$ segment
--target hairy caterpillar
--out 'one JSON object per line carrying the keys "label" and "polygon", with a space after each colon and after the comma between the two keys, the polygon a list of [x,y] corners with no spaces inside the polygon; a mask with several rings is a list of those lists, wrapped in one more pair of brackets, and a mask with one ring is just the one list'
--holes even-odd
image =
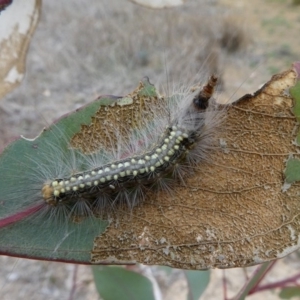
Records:
{"label": "hairy caterpillar", "polygon": [[[47,148],[48,155],[42,154],[37,163],[31,156],[28,160],[36,165],[36,174],[30,178],[20,176],[21,180],[27,181],[32,187],[27,190],[14,190],[14,197],[22,197],[24,207],[30,203],[28,214],[33,214],[36,210],[45,209],[52,214],[56,211],[63,211],[64,216],[75,218],[90,216],[107,216],[107,212],[115,211],[119,206],[131,209],[139,203],[150,193],[157,190],[171,192],[177,184],[184,184],[186,177],[190,176],[201,161],[206,159],[209,151],[213,151],[216,143],[216,132],[222,123],[224,112],[212,97],[217,81],[217,77],[211,76],[205,86],[195,95],[177,94],[171,97],[164,97],[160,96],[156,103],[149,103],[140,117],[146,120],[141,128],[128,128],[124,124],[126,134],[124,137],[117,128],[113,135],[118,143],[111,142],[111,147],[107,149],[102,145],[98,151],[88,155],[69,147],[60,149],[59,142],[65,138],[55,137],[58,145],[48,144],[43,146]],[[26,212],[21,215],[11,216],[2,220],[2,224],[10,224],[13,220],[26,216]],[[146,121],[150,109],[151,117]]]}
{"label": "hairy caterpillar", "polygon": [[[135,91],[125,97],[104,97],[61,119],[45,130],[36,138],[32,140],[22,138],[9,145],[0,156],[0,230],[0,254],[68,262],[85,263],[89,262],[94,239],[105,231],[110,224],[117,226],[124,220],[130,221],[131,216],[150,203],[159,206],[163,196],[177,195],[177,189],[188,183],[187,179],[201,166],[201,162],[209,161],[211,152],[222,151],[219,135],[226,112],[226,107],[217,103],[213,97],[217,81],[217,77],[212,76],[197,94],[193,88],[174,93],[167,97],[159,95],[148,79],[143,81]],[[101,126],[94,128],[92,118],[100,122]],[[120,116],[127,111],[129,118]],[[88,134],[84,139],[82,132]]]}
{"label": "hairy caterpillar", "polygon": [[[180,168],[182,164],[189,168],[198,162],[203,156],[207,135],[205,131],[207,128],[205,111],[208,107],[208,102],[211,97],[213,88],[217,81],[216,77],[212,76],[208,83],[193,101],[184,103],[171,103],[166,105],[170,106],[175,106],[179,111],[173,112],[169,117],[171,122],[163,131],[163,125],[157,132],[158,136],[154,137],[152,132],[151,143],[142,140],[138,141],[143,145],[150,145],[143,149],[134,151],[132,156],[110,162],[93,169],[78,173],[66,178],[58,178],[48,183],[44,184],[42,191],[43,198],[47,204],[55,206],[60,204],[71,203],[78,200],[78,198],[83,198],[92,207],[96,205],[98,201],[106,195],[107,199],[100,201],[106,203],[125,200],[131,208],[138,202],[138,197],[137,190],[143,191],[146,187],[150,188],[169,175],[175,179],[180,178],[183,182],[183,177]],[[167,117],[164,110],[159,119],[159,123],[163,124],[163,119]],[[150,129],[145,129],[144,137],[147,138],[151,135]],[[123,195],[118,196],[121,190]]]}

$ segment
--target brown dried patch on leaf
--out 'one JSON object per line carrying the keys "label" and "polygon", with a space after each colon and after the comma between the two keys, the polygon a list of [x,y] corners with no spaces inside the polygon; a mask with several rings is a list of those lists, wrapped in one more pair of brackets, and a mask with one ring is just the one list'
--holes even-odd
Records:
{"label": "brown dried patch on leaf", "polygon": [[40,0],[30,0],[26,1],[14,1],[6,10],[1,12],[0,23],[0,98],[1,98],[16,87],[22,81],[25,72],[26,56],[30,40],[37,25],[40,12],[41,2]]}
{"label": "brown dried patch on leaf", "polygon": [[[156,93],[154,87],[150,83],[146,77],[133,92],[125,97],[112,101],[111,105],[100,106],[100,108],[92,119],[91,123],[87,125],[82,125],[80,132],[73,137],[71,141],[72,148],[80,149],[83,153],[89,153],[94,152],[104,147],[108,149],[114,148],[117,142],[127,137],[130,129],[143,127],[147,121],[154,118],[151,110],[151,106],[155,106],[161,99]],[[112,96],[102,96],[103,100],[110,98]]]}
{"label": "brown dried patch on leaf", "polygon": [[233,104],[228,110],[228,116],[224,124],[225,129],[219,136],[220,146],[218,151],[212,153],[210,163],[199,165],[199,169],[193,177],[189,179],[187,187],[178,187],[172,196],[161,193],[134,209],[131,215],[118,220],[118,224],[110,227],[105,233],[95,239],[91,259],[93,263],[135,263],[167,265],[175,268],[197,269],[244,267],[283,257],[300,247],[300,216],[299,185],[295,184],[286,192],[282,192],[284,177],[285,162],[291,153],[296,153],[296,146],[292,143],[295,139],[297,122],[291,110],[293,104],[291,98],[287,96],[286,89],[295,84],[296,76],[295,71],[291,70],[275,76],[261,89],[252,96],[248,95]]}

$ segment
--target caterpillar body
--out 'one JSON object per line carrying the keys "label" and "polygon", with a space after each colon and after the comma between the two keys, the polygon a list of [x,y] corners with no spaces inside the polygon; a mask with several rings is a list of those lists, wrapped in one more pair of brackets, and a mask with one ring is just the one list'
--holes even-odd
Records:
{"label": "caterpillar body", "polygon": [[[93,211],[95,207],[103,209],[109,205],[125,201],[129,207],[135,206],[146,191],[158,187],[163,188],[162,182],[168,178],[170,184],[171,180],[184,182],[184,177],[188,174],[187,169],[195,166],[199,160],[203,159],[211,133],[207,133],[208,117],[212,112],[206,112],[209,108],[209,101],[212,96],[218,78],[211,76],[208,82],[201,90],[199,94],[192,99],[183,99],[184,102],[172,99],[173,103],[164,103],[168,106],[160,113],[156,112],[155,126],[151,126],[150,130],[146,129],[142,136],[145,138],[138,141],[139,145],[144,145],[143,149],[131,151],[127,150],[130,156],[110,162],[92,169],[63,178],[56,178],[44,184],[42,188],[42,196],[46,203],[52,206],[63,205],[71,205],[77,201],[85,201],[88,207]],[[150,143],[144,139],[151,139]],[[151,131],[156,128],[155,134]],[[167,109],[171,109],[172,115],[170,113]]]}
{"label": "caterpillar body", "polygon": [[[177,185],[185,184],[186,178],[190,176],[198,166],[199,162],[206,159],[210,151],[214,151],[217,142],[216,135],[224,118],[224,111],[212,96],[218,79],[212,75],[197,95],[178,94],[171,97],[162,97],[154,104],[150,102],[141,118],[146,120],[141,128],[126,128],[127,124],[123,125],[126,133],[124,137],[117,128],[113,137],[108,137],[112,140],[110,149],[105,149],[105,145],[100,145],[100,149],[92,154],[87,155],[79,151],[71,149],[60,149],[59,145],[44,145],[50,155],[41,155],[36,163],[36,175],[30,180],[23,174],[28,183],[33,182],[31,190],[27,192],[23,190],[15,191],[14,199],[21,196],[26,200],[21,207],[25,207],[34,202],[52,213],[58,209],[63,208],[63,214],[69,217],[102,216],[120,207],[133,208],[154,191],[161,191],[172,192]],[[152,113],[149,119],[149,109]],[[57,142],[61,139],[56,136]],[[35,158],[30,158],[31,162]]]}
{"label": "caterpillar body", "polygon": [[69,178],[52,181],[51,184],[45,184],[42,189],[43,197],[48,204],[55,205],[59,202],[63,202],[75,192],[83,194],[90,193],[93,186],[96,188],[94,193],[105,193],[109,194],[111,190],[118,188],[131,188],[134,183],[142,182],[146,185],[154,183],[157,177],[166,175],[172,170],[173,166],[180,162],[196,141],[194,132],[183,132],[183,129],[173,126],[167,129],[158,145],[143,155],[137,156],[107,164],[91,171],[83,172]]}

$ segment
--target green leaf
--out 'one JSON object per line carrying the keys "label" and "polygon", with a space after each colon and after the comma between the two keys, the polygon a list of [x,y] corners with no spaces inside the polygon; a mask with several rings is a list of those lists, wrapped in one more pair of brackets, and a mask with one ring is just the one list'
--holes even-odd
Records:
{"label": "green leaf", "polygon": [[[8,146],[0,156],[0,254],[49,260],[57,260],[69,262],[91,263],[91,253],[93,249],[95,237],[99,236],[106,230],[109,222],[98,217],[99,212],[93,203],[80,202],[80,197],[76,201],[52,206],[44,200],[43,188],[47,181],[68,177],[74,172],[81,170],[89,170],[96,158],[86,153],[101,152],[107,147],[104,140],[108,140],[108,148],[114,142],[106,136],[106,127],[108,123],[122,124],[125,120],[129,122],[128,118],[133,117],[132,110],[136,104],[140,107],[138,100],[148,101],[149,96],[157,96],[155,89],[148,80],[144,80],[134,92],[127,97],[104,96],[91,103],[64,117],[41,133],[38,137],[32,140],[21,138]],[[135,120],[134,127],[143,121]],[[96,134],[91,137],[91,132]]]}
{"label": "green leaf", "polygon": [[92,266],[94,278],[97,289],[102,299],[107,300],[116,300],[120,299],[125,300],[154,300],[155,298],[152,285],[149,279],[135,272],[127,270],[121,267],[118,267]]}
{"label": "green leaf", "polygon": [[[293,112],[296,117],[299,123],[300,119],[300,81],[298,81],[295,86],[291,87],[290,89],[290,93],[293,98],[294,101]],[[296,141],[299,146],[300,144],[300,133],[298,133]]]}
{"label": "green leaf", "polygon": [[[287,162],[287,165],[285,171],[286,182],[288,183],[292,183],[300,180],[300,160],[295,158],[289,158]],[[293,112],[299,123],[300,119],[300,81],[298,81],[294,87],[290,88],[290,93],[293,98],[294,101]],[[296,143],[300,146],[300,133],[298,132],[296,139]]]}
{"label": "green leaf", "polygon": [[157,96],[157,92],[155,86],[150,83],[148,78],[146,76],[143,81],[143,88],[139,91],[139,95],[142,96],[155,97]]}
{"label": "green leaf", "polygon": [[299,121],[300,119],[300,81],[298,81],[294,86],[290,88],[290,93],[294,100],[294,103],[293,112]]}
{"label": "green leaf", "polygon": [[300,160],[295,158],[289,158],[287,162],[285,173],[286,181],[288,183],[292,183],[300,180]]}
{"label": "green leaf", "polygon": [[280,291],[279,296],[282,299],[293,299],[291,298],[296,297],[298,300],[300,296],[300,287],[287,287],[285,288],[284,288]]}
{"label": "green leaf", "polygon": [[54,152],[56,147],[60,148],[65,157],[72,155],[69,146],[70,138],[80,130],[82,124],[90,123],[91,118],[98,110],[101,105],[107,105],[116,100],[102,97],[74,113],[63,118],[43,132],[34,141],[22,138],[14,142],[4,150],[0,157],[0,254],[42,259],[89,263],[94,237],[105,231],[109,222],[93,218],[72,222],[61,212],[57,216],[53,216],[42,199],[41,192],[42,185],[37,187],[36,182],[38,175],[37,169],[42,166],[51,173],[57,165],[48,163],[51,159],[55,160]]}
{"label": "green leaf", "polygon": [[206,288],[210,280],[210,271],[184,271],[185,275],[187,279],[188,289],[188,300],[193,300],[198,299],[202,295]]}

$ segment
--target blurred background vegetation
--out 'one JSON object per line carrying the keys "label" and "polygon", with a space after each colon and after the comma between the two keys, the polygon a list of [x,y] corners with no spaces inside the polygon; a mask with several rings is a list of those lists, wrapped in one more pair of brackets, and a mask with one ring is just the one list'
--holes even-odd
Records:
{"label": "blurred background vegetation", "polygon": [[[26,76],[21,85],[0,102],[0,131],[3,143],[20,134],[33,138],[46,125],[63,114],[75,109],[103,94],[123,95],[132,91],[137,85],[140,79],[146,76],[165,93],[177,86],[198,83],[212,73],[217,74],[221,79],[219,90],[221,98],[234,100],[248,92],[253,92],[274,74],[289,68],[292,62],[299,59],[300,41],[298,37],[300,30],[300,16],[297,1],[279,0],[250,1],[244,0],[235,1],[225,0],[188,0],[183,6],[159,10],[150,9],[122,0],[93,0],[53,1],[45,0],[42,5],[41,19],[32,41],[28,55]],[[72,299],[98,299],[90,267],[24,260],[4,257],[0,257],[1,264],[0,275],[1,299],[18,299],[22,298],[39,299],[68,299],[74,283],[74,269],[76,268],[76,276],[77,287]],[[180,272],[174,271],[170,277],[162,276],[161,270],[154,268],[154,273],[160,284],[164,293],[164,299],[185,299],[187,288]],[[274,280],[288,275],[299,268],[299,255],[295,253],[277,263],[267,280]],[[210,283],[202,299],[223,299],[222,282],[223,270],[212,270]],[[251,269],[246,270],[238,269],[226,271],[229,297],[241,288]],[[278,296],[278,291],[269,291],[253,295],[251,299],[273,299]]]}

